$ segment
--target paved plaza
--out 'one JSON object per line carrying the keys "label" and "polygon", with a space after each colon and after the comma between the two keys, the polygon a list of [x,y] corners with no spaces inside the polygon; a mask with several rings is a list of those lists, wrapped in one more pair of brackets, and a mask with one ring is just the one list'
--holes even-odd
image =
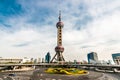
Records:
{"label": "paved plaza", "polygon": [[[15,72],[14,71],[10,72],[1,72],[0,75],[0,80],[120,80],[113,77],[112,78],[112,74],[110,75],[109,75],[105,73],[99,72],[89,71],[89,74],[85,75],[70,75],[56,74],[49,74],[44,72],[45,70],[45,68],[40,68],[40,69],[29,71],[23,71],[17,72],[19,71]],[[15,76],[9,76],[9,74],[15,74]]]}

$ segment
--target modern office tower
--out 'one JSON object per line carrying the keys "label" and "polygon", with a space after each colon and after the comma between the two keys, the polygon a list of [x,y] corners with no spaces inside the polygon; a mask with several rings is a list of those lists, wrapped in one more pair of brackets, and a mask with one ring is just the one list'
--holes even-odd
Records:
{"label": "modern office tower", "polygon": [[90,52],[91,53],[88,53],[87,57],[88,59],[88,63],[96,63],[98,61],[98,57],[96,52]]}
{"label": "modern office tower", "polygon": [[45,57],[45,61],[46,63],[50,63],[51,57],[49,52],[48,52]]}
{"label": "modern office tower", "polygon": [[61,12],[59,12],[59,20],[56,25],[57,29],[57,46],[55,48],[56,53],[52,59],[51,62],[54,62],[54,60],[59,63],[60,61],[60,63],[65,61],[65,60],[62,54],[64,50],[64,47],[62,45],[62,29],[64,25],[62,21],[61,23]]}
{"label": "modern office tower", "polygon": [[120,65],[120,53],[114,53],[116,54],[112,54],[112,57],[115,64]]}

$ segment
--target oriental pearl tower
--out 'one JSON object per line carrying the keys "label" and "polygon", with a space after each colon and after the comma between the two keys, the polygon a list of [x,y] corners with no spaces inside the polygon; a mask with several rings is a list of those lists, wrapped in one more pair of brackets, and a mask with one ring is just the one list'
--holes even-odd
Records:
{"label": "oriental pearl tower", "polygon": [[64,47],[62,45],[62,29],[64,25],[62,21],[61,20],[61,11],[59,11],[59,20],[56,25],[57,29],[57,46],[55,48],[56,53],[52,59],[51,62],[55,61],[54,60],[58,62],[64,62],[65,60],[62,54],[64,50]]}

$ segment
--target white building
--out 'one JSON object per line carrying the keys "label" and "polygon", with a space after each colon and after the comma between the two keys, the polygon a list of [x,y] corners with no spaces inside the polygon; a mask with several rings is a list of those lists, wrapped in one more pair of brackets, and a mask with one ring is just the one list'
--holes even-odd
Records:
{"label": "white building", "polygon": [[0,58],[0,62],[1,64],[8,63],[21,63],[22,59],[18,59],[8,58]]}

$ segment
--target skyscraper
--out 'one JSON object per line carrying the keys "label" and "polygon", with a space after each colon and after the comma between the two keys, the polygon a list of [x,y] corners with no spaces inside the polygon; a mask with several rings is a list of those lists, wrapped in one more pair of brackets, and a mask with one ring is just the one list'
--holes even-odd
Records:
{"label": "skyscraper", "polygon": [[96,63],[98,61],[98,57],[96,52],[90,52],[91,53],[88,53],[87,57],[88,59],[88,63]]}
{"label": "skyscraper", "polygon": [[45,57],[45,62],[50,63],[51,57],[49,52],[48,52]]}

